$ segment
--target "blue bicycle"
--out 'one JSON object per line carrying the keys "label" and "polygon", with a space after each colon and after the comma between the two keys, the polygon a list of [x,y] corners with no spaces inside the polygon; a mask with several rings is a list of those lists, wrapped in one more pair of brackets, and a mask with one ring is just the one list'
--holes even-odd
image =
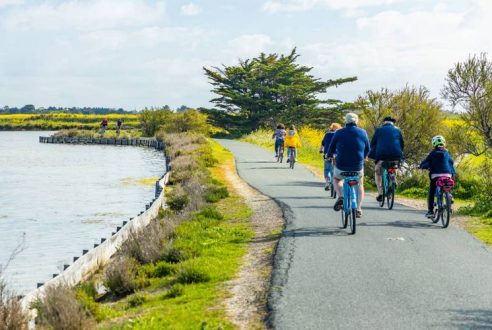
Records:
{"label": "blue bicycle", "polygon": [[399,160],[394,161],[384,161],[382,165],[382,171],[383,169],[382,178],[382,187],[383,193],[381,202],[379,202],[380,207],[383,207],[385,203],[385,198],[387,203],[387,207],[390,211],[394,205],[394,200],[396,188],[396,173],[401,164]]}
{"label": "blue bicycle", "polygon": [[347,228],[348,224],[350,227],[350,234],[356,234],[356,219],[358,203],[359,192],[359,188],[360,180],[358,172],[343,172],[340,174],[344,177],[343,192],[343,207],[341,211],[342,228]]}
{"label": "blue bicycle", "polygon": [[329,179],[329,183],[325,190],[330,190],[330,197],[335,198],[337,194],[333,183],[333,179],[334,163],[333,158],[326,158],[324,159],[325,163],[325,177],[327,176]]}

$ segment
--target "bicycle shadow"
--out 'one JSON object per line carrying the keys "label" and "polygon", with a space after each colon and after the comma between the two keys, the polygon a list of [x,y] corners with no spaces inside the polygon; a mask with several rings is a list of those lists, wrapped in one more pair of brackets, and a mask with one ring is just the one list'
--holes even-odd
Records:
{"label": "bicycle shadow", "polygon": [[293,181],[288,183],[282,184],[270,185],[273,186],[299,186],[312,187],[316,187],[323,188],[325,184],[323,182],[309,181]]}
{"label": "bicycle shadow", "polygon": [[402,228],[413,229],[417,228],[436,229],[441,229],[441,227],[436,225],[437,224],[418,222],[401,221],[381,222],[371,222],[370,220],[367,222],[360,223],[357,225],[367,227],[391,227]]}
{"label": "bicycle shadow", "polygon": [[315,237],[336,236],[350,236],[347,231],[345,231],[341,228],[311,227],[307,227],[305,228],[299,228],[291,230],[286,230],[282,233],[284,237]]}
{"label": "bicycle shadow", "polygon": [[441,327],[449,328],[468,329],[492,329],[492,310],[484,309],[470,309],[466,310],[450,310],[438,311],[441,312],[451,313],[451,320],[441,324],[436,324],[436,326]]}

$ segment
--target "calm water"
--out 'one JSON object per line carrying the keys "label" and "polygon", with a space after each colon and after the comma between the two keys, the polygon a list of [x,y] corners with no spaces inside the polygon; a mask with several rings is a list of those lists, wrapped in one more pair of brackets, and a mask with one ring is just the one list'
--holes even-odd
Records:
{"label": "calm water", "polygon": [[0,264],[4,264],[14,247],[25,237],[25,248],[8,267],[5,275],[11,287],[23,294],[35,288],[37,282],[43,282],[51,278],[52,273],[59,273],[64,263],[69,263],[74,256],[80,256],[82,251],[91,247],[103,237],[109,237],[116,226],[125,220],[138,214],[154,196],[154,182],[143,184],[146,178],[157,178],[164,173],[165,162],[163,154],[151,149],[126,146],[40,144],[37,138],[47,132],[0,132]]}

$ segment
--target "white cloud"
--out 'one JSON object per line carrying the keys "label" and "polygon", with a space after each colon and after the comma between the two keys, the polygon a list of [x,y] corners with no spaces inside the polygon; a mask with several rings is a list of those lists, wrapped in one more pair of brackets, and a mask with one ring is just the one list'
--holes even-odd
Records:
{"label": "white cloud", "polygon": [[293,12],[310,10],[318,6],[326,7],[330,9],[341,10],[347,10],[351,12],[355,11],[361,8],[375,6],[388,5],[393,4],[398,2],[402,2],[402,0],[269,0],[263,4],[262,10],[269,13],[284,12]]}
{"label": "white cloud", "polygon": [[346,37],[342,40],[312,43],[300,48],[312,66],[316,67],[315,71],[323,74],[336,72],[340,75],[359,75],[359,82],[349,88],[360,88],[358,95],[366,89],[378,89],[382,87],[399,88],[408,83],[418,85],[423,84],[430,88],[434,96],[438,96],[447,71],[456,62],[465,60],[469,54],[484,52],[492,53],[492,40],[489,36],[492,26],[492,2],[480,0],[467,10],[453,10],[439,4],[429,11],[416,10],[405,13],[397,11],[384,11],[372,16],[358,18],[355,22],[357,30],[352,37]]}
{"label": "white cloud", "polygon": [[20,5],[24,3],[24,0],[0,0],[0,8],[12,5]]}
{"label": "white cloud", "polygon": [[274,44],[270,36],[263,34],[245,34],[240,36],[229,41],[227,45],[226,52],[234,56],[234,58],[247,58],[259,55],[261,52],[265,52]]}
{"label": "white cloud", "polygon": [[182,6],[181,9],[181,14],[187,16],[193,16],[197,15],[201,12],[201,8],[197,5],[192,2]]}
{"label": "white cloud", "polygon": [[48,30],[65,30],[68,28],[74,28],[80,30],[93,30],[117,27],[140,26],[145,25],[159,20],[165,12],[164,1],[157,1],[152,4],[142,0],[98,0],[80,1],[72,0],[62,2],[58,4],[54,4],[47,2],[17,9],[8,14],[3,21],[3,25],[7,28],[13,30],[17,29]]}

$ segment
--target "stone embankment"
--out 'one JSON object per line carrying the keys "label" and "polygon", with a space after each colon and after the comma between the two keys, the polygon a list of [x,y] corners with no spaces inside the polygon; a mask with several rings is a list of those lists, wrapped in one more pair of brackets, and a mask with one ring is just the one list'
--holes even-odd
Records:
{"label": "stone embankment", "polygon": [[154,148],[158,150],[162,150],[165,148],[165,144],[162,142],[152,138],[134,138],[130,139],[118,138],[92,138],[70,137],[39,137],[39,142],[42,143],[70,144],[91,144],[114,145],[121,145],[142,146]]}

